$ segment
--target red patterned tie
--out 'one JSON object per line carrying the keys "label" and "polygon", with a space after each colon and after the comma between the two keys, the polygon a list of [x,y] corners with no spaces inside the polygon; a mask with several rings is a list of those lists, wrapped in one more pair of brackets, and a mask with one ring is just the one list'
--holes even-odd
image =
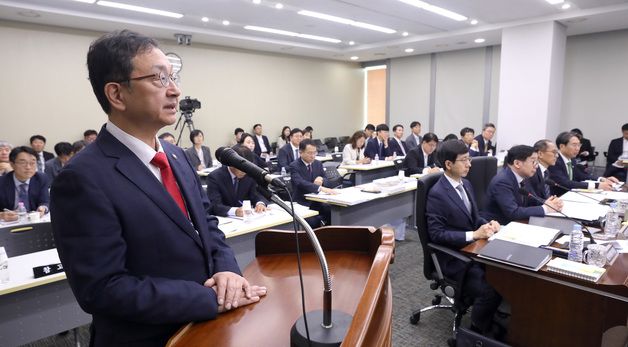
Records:
{"label": "red patterned tie", "polygon": [[157,152],[155,156],[151,161],[151,163],[159,168],[161,173],[162,182],[164,186],[168,192],[177,204],[186,217],[188,217],[188,215],[182,195],[177,185],[174,175],[164,152]]}

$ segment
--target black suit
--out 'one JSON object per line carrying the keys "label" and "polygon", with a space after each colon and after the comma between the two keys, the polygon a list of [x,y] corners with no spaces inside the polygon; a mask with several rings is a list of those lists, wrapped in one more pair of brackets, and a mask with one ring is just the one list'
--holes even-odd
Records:
{"label": "black suit", "polygon": [[[555,164],[555,165],[548,168],[549,172],[549,178],[558,184],[570,189],[578,188],[583,189],[588,188],[588,183],[581,181],[595,179],[591,175],[587,174],[581,166],[577,165],[573,159],[571,160],[572,166],[573,179],[569,180],[568,172],[564,161],[561,155],[559,155]],[[559,196],[565,193],[564,189],[557,187],[551,187],[551,194]]]}
{"label": "black suit", "polygon": [[278,166],[278,170],[281,170],[282,166],[288,173],[290,170],[290,165],[295,159],[295,154],[291,144],[287,143],[286,145],[282,146],[278,152],[277,156]]}
{"label": "black suit", "polygon": [[[546,192],[545,186],[546,188],[545,180],[541,171],[542,171],[540,167],[537,167],[536,174],[531,177],[528,180],[529,187],[531,188],[531,193],[540,198],[544,199],[548,199],[550,196]],[[549,177],[549,172],[547,169],[546,173]]]}
{"label": "black suit", "polygon": [[[406,171],[406,174],[409,175],[418,173],[422,173],[422,172],[425,167],[423,150],[421,144],[408,152],[404,160],[403,165]],[[435,158],[435,152],[431,153],[433,154],[428,155],[427,162],[427,166],[430,167],[436,165]]]}
{"label": "black suit", "polygon": [[492,154],[495,155],[496,153],[496,145],[490,140],[487,142],[485,142],[483,137],[481,134],[477,136],[476,135],[475,140],[477,140],[478,144],[479,153],[478,156],[487,156],[488,154],[488,150],[492,150]]}
{"label": "black suit", "polygon": [[237,194],[234,189],[234,184],[227,166],[223,166],[209,174],[207,182],[207,193],[211,203],[214,214],[221,216],[227,216],[229,210],[233,207],[241,207],[244,200],[250,200],[253,207],[261,200],[256,190],[257,184],[251,177],[245,176],[239,180]]}
{"label": "black suit", "polygon": [[[28,205],[26,206],[29,211],[35,210],[40,206],[44,206],[48,207],[50,198],[49,197],[49,180],[46,174],[38,172],[30,179],[28,186]],[[0,177],[0,210],[5,209],[14,210],[17,204],[15,200],[16,190],[14,179],[14,172],[10,172]]]}
{"label": "black suit", "polygon": [[[522,196],[519,192],[520,186],[514,173],[510,167],[506,166],[493,177],[488,187],[486,196],[487,200],[487,205],[483,215],[487,220],[495,220],[504,225],[512,221],[525,220],[532,216],[544,217],[545,213],[544,209],[537,200]],[[527,180],[523,180],[524,187],[528,192],[531,190]]]}
{"label": "black suit", "polygon": [[[581,142],[581,147],[578,156],[579,159],[585,162],[591,161],[594,160],[594,155],[591,143],[589,139],[583,138],[579,141]],[[586,156],[581,155],[581,153],[587,151],[589,154]]]}
{"label": "black suit", "polygon": [[387,156],[388,157],[392,156],[394,151],[401,152],[395,140],[389,139],[388,141],[388,145],[389,146],[385,147],[382,142],[381,146],[378,138],[373,138],[367,142],[365,147],[364,156],[374,160],[376,154],[380,160],[384,160]]}
{"label": "black suit", "polygon": [[[255,143],[255,147],[254,152],[259,156],[261,156],[262,152],[260,146],[260,144],[256,135],[254,133],[252,136]],[[263,141],[266,148],[266,153],[270,153],[272,152],[272,148],[268,139],[266,135],[262,135]]]}
{"label": "black suit", "polygon": [[329,206],[326,204],[310,201],[305,199],[304,194],[317,193],[321,187],[313,183],[316,177],[323,177],[323,186],[329,187],[330,181],[326,178],[322,163],[316,160],[311,163],[312,173],[308,172],[308,168],[302,159],[293,161],[290,165],[290,171],[293,190],[293,197],[295,201],[302,205],[311,207],[311,209],[319,211],[322,220],[327,224],[329,224],[331,215]]}
{"label": "black suit", "polygon": [[610,142],[607,154],[607,160],[606,169],[604,175],[606,178],[611,176],[615,177],[621,181],[626,181],[627,177],[627,168],[619,168],[611,165],[616,162],[623,153],[623,145],[624,137],[619,137],[621,138],[614,139]]}

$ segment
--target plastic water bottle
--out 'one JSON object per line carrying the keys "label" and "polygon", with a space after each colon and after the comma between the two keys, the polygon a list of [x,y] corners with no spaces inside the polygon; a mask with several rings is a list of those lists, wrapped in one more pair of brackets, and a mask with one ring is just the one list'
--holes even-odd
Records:
{"label": "plastic water bottle", "polygon": [[581,229],[583,228],[578,224],[574,224],[570,239],[568,256],[568,260],[578,262],[582,262],[583,252],[583,244],[584,236]]}
{"label": "plastic water bottle", "polygon": [[252,216],[253,212],[251,205],[251,201],[249,200],[245,200],[242,202],[243,220],[245,223],[251,221]]}
{"label": "plastic water bottle", "polygon": [[10,279],[9,274],[8,261],[8,257],[6,251],[4,247],[0,247],[0,283],[5,283],[9,282]]}
{"label": "plastic water bottle", "polygon": [[281,176],[284,183],[289,184],[291,180],[291,178],[290,174],[288,174],[285,167],[282,167],[281,172]]}
{"label": "plastic water bottle", "polygon": [[19,202],[18,205],[17,211],[18,219],[19,222],[26,222],[28,219],[28,212],[25,207],[23,202]]}
{"label": "plastic water bottle", "polygon": [[287,175],[285,167],[282,167],[281,170],[281,177],[285,179],[286,175]]}
{"label": "plastic water bottle", "polygon": [[338,153],[339,149],[338,146],[335,146],[334,149],[334,153]]}
{"label": "plastic water bottle", "polygon": [[379,159],[378,153],[377,155],[376,153],[373,161],[376,163],[378,163]]}
{"label": "plastic water bottle", "polygon": [[618,211],[618,207],[617,202],[612,202],[610,205],[610,210],[606,216],[606,221],[604,225],[604,233],[612,236],[616,236],[620,229],[621,228],[621,224]]}

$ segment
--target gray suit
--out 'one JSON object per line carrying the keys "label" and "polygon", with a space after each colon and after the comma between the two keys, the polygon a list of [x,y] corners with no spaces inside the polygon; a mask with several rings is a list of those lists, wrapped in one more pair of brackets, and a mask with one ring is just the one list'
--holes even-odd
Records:
{"label": "gray suit", "polygon": [[411,133],[406,139],[405,141],[408,151],[418,146],[422,139],[422,137],[421,136],[417,136],[419,137],[418,143],[417,141],[414,135],[414,134]]}
{"label": "gray suit", "polygon": [[[196,170],[201,163],[201,161],[195,148],[193,146],[185,150],[185,153],[193,167]],[[205,165],[207,168],[212,167],[212,160],[209,147],[203,146],[200,148],[202,149]]]}

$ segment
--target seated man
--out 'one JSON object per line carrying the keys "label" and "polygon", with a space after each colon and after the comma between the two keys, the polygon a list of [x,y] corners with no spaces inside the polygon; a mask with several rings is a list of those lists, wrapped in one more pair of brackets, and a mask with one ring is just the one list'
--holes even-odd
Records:
{"label": "seated man", "polygon": [[[261,199],[256,190],[257,185],[255,181],[244,172],[234,167],[228,166],[223,166],[209,174],[207,182],[207,193],[210,200],[214,214],[220,216],[243,216],[242,204],[244,200],[250,200],[252,206],[255,206],[255,212],[259,213],[266,210],[266,204]],[[253,153],[247,148],[243,146],[237,146],[233,148],[237,154],[251,162],[254,161]]]}
{"label": "seated man", "polygon": [[612,140],[609,145],[607,153],[607,162],[604,176],[608,177],[612,176],[623,182],[627,181],[626,172],[627,170],[620,159],[628,159],[628,123],[625,123],[621,128],[623,136]]}
{"label": "seated man", "polygon": [[10,163],[9,158],[9,154],[12,149],[12,145],[8,142],[3,140],[0,140],[0,176],[12,171],[13,170]]}
{"label": "seated man", "polygon": [[44,150],[46,143],[46,138],[41,135],[33,135],[30,139],[31,148],[36,152],[37,164],[37,171],[43,173],[44,173],[45,169],[45,162],[55,157],[53,154]]}
{"label": "seated man", "polygon": [[[593,176],[584,171],[584,168],[576,164],[574,160],[579,153],[580,145],[580,141],[577,134],[569,132],[562,132],[556,137],[556,142],[559,152],[556,164],[548,169],[550,173],[549,176],[554,182],[568,189],[580,188],[583,189],[593,189],[598,188],[604,190],[611,190],[612,184],[618,181],[615,177],[606,178],[602,177],[596,182],[583,182],[586,180],[597,180]],[[559,196],[565,193],[564,189],[554,185],[551,189],[552,194]]]}
{"label": "seated man", "polygon": [[278,162],[278,170],[281,170],[281,168],[286,168],[286,170],[289,174],[290,165],[293,161],[299,158],[299,145],[302,140],[303,136],[302,131],[298,128],[293,128],[290,132],[288,143],[280,148],[278,152],[277,158]]}
{"label": "seated man", "polygon": [[87,129],[89,130],[85,130],[83,134],[84,138],[83,140],[86,144],[86,145],[90,144],[95,141],[98,135],[98,133],[96,130],[92,129]]}
{"label": "seated man", "polygon": [[161,140],[162,140],[166,141],[174,145],[176,145],[176,140],[174,135],[168,132],[164,132],[157,137]]}
{"label": "seated man", "polygon": [[[426,210],[429,241],[457,250],[478,239],[487,239],[500,229],[500,224],[493,220],[489,222],[480,216],[472,187],[469,181],[463,178],[468,174],[471,162],[467,146],[461,141],[448,141],[443,144],[439,154],[440,161],[443,165],[445,172],[428,193]],[[493,316],[501,302],[501,297],[487,282],[484,277],[484,270],[482,265],[474,262],[469,269],[464,280],[463,289],[464,293],[473,299],[473,307],[471,315],[472,329],[484,334],[490,331],[492,323]],[[443,254],[438,254],[439,263],[445,276],[459,279],[463,274],[463,262]]]}
{"label": "seated man", "polygon": [[494,136],[496,129],[494,123],[486,123],[484,126],[481,134],[475,137],[478,144],[479,156],[494,156],[496,153],[496,146],[492,140]]}
{"label": "seated man", "polygon": [[295,201],[302,205],[311,207],[311,209],[319,211],[321,220],[327,225],[329,225],[331,215],[329,205],[310,201],[305,199],[305,194],[322,192],[330,194],[336,194],[335,190],[328,187],[329,181],[325,177],[322,163],[315,159],[317,153],[316,146],[311,139],[303,139],[299,146],[300,156],[300,160],[293,161],[290,165],[291,180],[294,192],[293,197]]}
{"label": "seated man", "polygon": [[549,177],[549,172],[548,168],[554,166],[557,160],[558,154],[558,150],[556,146],[552,141],[545,139],[536,142],[533,147],[538,156],[538,160],[539,164],[536,173],[528,180],[533,194],[543,199],[547,199],[551,197],[550,186],[545,182]]}
{"label": "seated man", "polygon": [[532,216],[544,216],[545,214],[561,210],[563,203],[559,198],[552,196],[545,201],[545,205],[534,199],[523,194],[521,187],[527,192],[531,192],[528,179],[537,173],[538,157],[532,146],[518,145],[510,149],[504,161],[506,165],[490,182],[487,191],[487,205],[484,215],[487,219],[495,219],[501,224],[507,224],[512,221],[525,220]]}
{"label": "seated man", "polygon": [[472,157],[479,156],[479,152],[478,141],[474,138],[475,134],[473,129],[469,127],[465,127],[461,129],[460,133],[461,139],[469,149],[469,155]]}
{"label": "seated man", "polygon": [[379,160],[390,160],[394,159],[394,153],[401,153],[401,151],[398,147],[396,141],[390,141],[389,136],[389,127],[385,124],[379,124],[376,128],[376,137],[373,139],[368,141],[365,150],[364,155],[374,161],[376,155]]}
{"label": "seated man", "polygon": [[12,167],[14,171],[0,177],[0,210],[15,210],[18,206],[18,202],[23,202],[27,211],[31,211],[35,210],[43,214],[48,211],[49,199],[49,181],[44,173],[37,172],[37,154],[31,147],[21,146],[13,149],[10,153],[9,158]]}
{"label": "seated man", "polygon": [[74,154],[74,150],[72,144],[65,142],[58,142],[54,147],[55,152],[58,157],[46,161],[45,173],[51,181],[57,176],[60,170],[64,167]]}
{"label": "seated man", "polygon": [[399,124],[398,124],[393,127],[393,135],[392,140],[396,142],[400,152],[396,153],[399,155],[406,156],[409,149],[408,148],[406,144],[403,140],[404,129],[403,125]]}
{"label": "seated man", "polygon": [[267,136],[262,134],[262,124],[255,124],[253,127],[254,135],[253,139],[255,143],[255,147],[254,152],[259,156],[263,158],[268,157],[272,155],[272,148],[268,139]]}
{"label": "seated man", "polygon": [[438,138],[435,134],[430,132],[425,134],[422,138],[420,145],[410,150],[404,160],[403,166],[405,170],[406,175],[431,173],[440,171],[436,164],[436,156],[435,151],[438,144]]}

